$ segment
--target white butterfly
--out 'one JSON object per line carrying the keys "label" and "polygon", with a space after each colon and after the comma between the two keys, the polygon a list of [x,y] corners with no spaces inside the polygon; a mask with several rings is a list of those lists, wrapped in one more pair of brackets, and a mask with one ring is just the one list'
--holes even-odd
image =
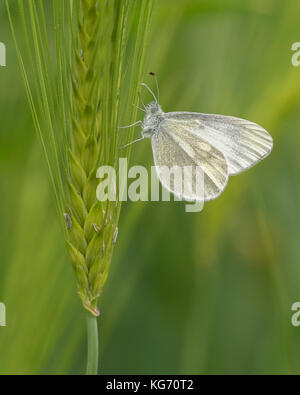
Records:
{"label": "white butterfly", "polygon": [[[257,124],[246,120],[230,116],[185,112],[176,112],[164,113],[152,91],[146,84],[141,84],[146,87],[156,100],[144,107],[145,117],[143,122],[139,121],[132,125],[142,125],[142,137],[134,142],[147,138],[151,138],[154,160],[158,176],[163,186],[176,196],[189,201],[211,200],[217,198],[223,191],[227,184],[229,176],[238,174],[248,169],[269,155],[273,146],[273,139],[266,130]],[[203,183],[204,190],[200,196],[195,194],[195,176],[191,175],[190,180],[190,187],[183,190],[182,185],[173,182],[168,173],[162,170],[174,167],[194,169],[198,167],[202,170],[204,178]]]}

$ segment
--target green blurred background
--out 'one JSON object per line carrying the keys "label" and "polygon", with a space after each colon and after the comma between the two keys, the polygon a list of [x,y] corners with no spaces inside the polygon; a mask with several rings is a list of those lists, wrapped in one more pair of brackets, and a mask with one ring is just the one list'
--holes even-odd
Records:
{"label": "green blurred background", "polygon": [[[231,179],[224,193],[215,201],[207,203],[203,212],[192,214],[185,213],[184,203],[128,203],[123,206],[118,242],[113,259],[110,276],[100,304],[101,372],[112,374],[208,374],[300,373],[300,329],[291,325],[291,305],[300,300],[300,207],[300,159],[300,69],[291,65],[291,44],[300,40],[300,4],[298,0],[159,0],[154,10],[151,39],[147,48],[148,68],[158,73],[161,95],[161,105],[165,111],[193,111],[233,115],[251,120],[264,126],[274,137],[274,150],[270,157],[249,171]],[[11,38],[3,0],[0,4],[0,40],[7,45],[7,68],[0,68],[0,301],[5,302],[7,310],[7,327],[0,329],[0,374],[78,374],[84,372],[86,360],[86,341],[84,313],[77,295],[73,272],[66,256],[41,150],[35,134]],[[152,166],[151,144],[147,141],[133,147],[134,163]]]}

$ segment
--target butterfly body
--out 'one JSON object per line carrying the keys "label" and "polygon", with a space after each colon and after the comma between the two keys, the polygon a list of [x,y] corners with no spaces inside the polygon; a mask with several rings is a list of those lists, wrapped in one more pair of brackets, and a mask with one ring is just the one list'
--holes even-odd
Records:
{"label": "butterfly body", "polygon": [[159,126],[161,122],[162,122],[164,118],[164,114],[160,106],[155,102],[150,102],[146,107],[146,112],[143,124],[142,125],[142,136],[145,138],[150,138],[156,133],[159,131]]}

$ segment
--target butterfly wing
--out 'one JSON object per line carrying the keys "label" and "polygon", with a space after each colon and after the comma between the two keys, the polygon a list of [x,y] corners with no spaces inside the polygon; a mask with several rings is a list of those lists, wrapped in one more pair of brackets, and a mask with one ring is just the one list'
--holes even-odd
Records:
{"label": "butterfly wing", "polygon": [[196,136],[200,135],[205,140],[223,153],[227,161],[229,175],[234,175],[238,174],[254,165],[264,158],[269,155],[273,147],[273,140],[269,133],[259,125],[249,121],[235,117],[209,114],[181,112],[165,113],[166,120],[172,120],[181,125],[181,127],[189,131]]}
{"label": "butterfly wing", "polygon": [[[179,198],[190,201],[210,200],[219,196],[226,186],[228,179],[228,167],[226,159],[222,152],[205,140],[198,134],[192,133],[186,128],[186,124],[170,119],[166,119],[161,122],[157,133],[152,136],[152,147],[157,174],[163,186]],[[185,178],[191,181],[184,184],[184,179],[181,185],[174,182],[164,170],[166,168],[170,169],[176,167],[187,170],[187,174],[182,172]],[[197,167],[201,169],[202,179],[201,186],[197,179],[196,172]],[[203,189],[197,191],[196,185]]]}

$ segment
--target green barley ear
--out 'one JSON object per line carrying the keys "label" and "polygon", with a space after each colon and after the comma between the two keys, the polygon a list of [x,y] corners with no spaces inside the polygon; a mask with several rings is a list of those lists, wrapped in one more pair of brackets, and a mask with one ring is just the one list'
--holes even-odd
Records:
{"label": "green barley ear", "polygon": [[[136,111],[132,104],[137,104],[140,84],[144,70],[145,48],[149,31],[153,0],[17,0],[18,20],[13,17],[7,0],[7,9],[22,74],[35,125],[45,157],[55,197],[68,252],[78,284],[78,293],[86,310],[95,316],[99,315],[97,304],[106,281],[118,230],[121,202],[99,203],[96,198],[97,179],[96,172],[100,165],[117,166],[120,146],[132,141],[133,131],[120,134],[118,128],[121,123],[120,114],[127,114],[122,119],[122,124],[135,121]],[[16,32],[15,25],[23,25],[22,42]],[[130,149],[122,151],[122,157],[129,156]]]}

